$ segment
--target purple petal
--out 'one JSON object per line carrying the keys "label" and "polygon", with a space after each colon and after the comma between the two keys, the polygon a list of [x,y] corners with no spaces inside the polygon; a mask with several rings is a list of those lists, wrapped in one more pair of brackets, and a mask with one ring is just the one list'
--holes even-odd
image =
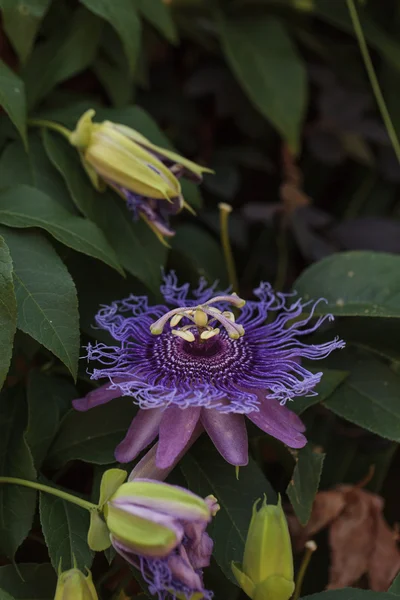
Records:
{"label": "purple petal", "polygon": [[154,445],[151,448],[139,462],[135,466],[128,477],[128,481],[132,481],[137,478],[157,480],[158,481],[164,481],[169,474],[191,446],[198,438],[204,430],[201,424],[198,422],[190,439],[183,449],[176,457],[171,465],[167,468],[162,469],[157,466],[156,459],[158,448],[158,442]]}
{"label": "purple petal", "polygon": [[191,590],[201,590],[203,586],[200,576],[194,570],[190,563],[183,545],[180,549],[181,556],[177,555],[171,555],[168,559],[168,565],[174,578],[185,585]]}
{"label": "purple petal", "polygon": [[189,538],[186,544],[187,551],[190,562],[195,569],[205,568],[205,567],[209,566],[213,548],[213,541],[209,535],[205,531],[205,525],[198,523],[189,523],[185,528],[185,533]]}
{"label": "purple petal", "polygon": [[246,466],[248,462],[248,446],[247,431],[243,414],[227,413],[222,413],[216,410],[203,408],[201,414],[201,421],[206,431],[216,447],[225,460],[231,464],[237,466]]}
{"label": "purple petal", "polygon": [[115,456],[116,460],[122,463],[129,462],[135,458],[138,454],[154,440],[157,435],[161,419],[163,415],[162,409],[157,408],[153,409],[140,410],[133,420],[123,441],[119,444],[115,450]]}
{"label": "purple petal", "polygon": [[96,406],[108,403],[111,400],[121,396],[122,394],[121,390],[119,387],[112,389],[109,387],[113,384],[108,383],[88,393],[85,397],[78,399],[72,401],[73,407],[78,411],[84,412]]}
{"label": "purple petal", "polygon": [[176,460],[190,440],[197,424],[200,418],[201,407],[181,409],[177,407],[168,407],[163,414],[159,430],[159,439],[156,460],[156,464],[158,468],[162,469],[170,467]]}
{"label": "purple petal", "polygon": [[306,445],[307,441],[305,436],[301,433],[305,431],[305,427],[300,418],[294,413],[274,399],[266,399],[260,394],[258,394],[261,402],[259,411],[254,411],[246,415],[252,422],[265,432],[286,444],[288,446],[294,448],[300,448]]}

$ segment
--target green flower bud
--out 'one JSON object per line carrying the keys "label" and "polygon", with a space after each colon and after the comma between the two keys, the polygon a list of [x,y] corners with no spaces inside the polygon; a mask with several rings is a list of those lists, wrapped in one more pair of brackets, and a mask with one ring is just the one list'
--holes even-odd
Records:
{"label": "green flower bud", "polygon": [[[161,148],[153,144],[138,132],[129,127],[109,121],[105,121],[101,123],[92,123],[95,110],[88,110],[80,119],[75,130],[70,136],[70,143],[79,149],[82,162],[95,187],[100,190],[104,188],[104,182],[116,188],[122,188],[147,198],[172,200],[181,196],[181,187],[175,172],[201,182],[203,172],[213,172],[180,156],[176,153]],[[171,169],[168,165],[175,165],[175,169]]]}
{"label": "green flower bud", "polygon": [[90,572],[85,576],[78,568],[74,568],[60,574],[59,574],[55,596],[54,600],[98,600],[98,596],[92,580],[92,577]]}
{"label": "green flower bud", "polygon": [[279,499],[278,505],[267,505],[265,497],[260,509],[258,510],[260,499],[253,505],[253,512],[246,541],[242,565],[232,562],[232,569],[235,577],[241,587],[252,600],[288,600],[293,593],[295,585],[293,578],[293,561],[291,543],[286,519]]}

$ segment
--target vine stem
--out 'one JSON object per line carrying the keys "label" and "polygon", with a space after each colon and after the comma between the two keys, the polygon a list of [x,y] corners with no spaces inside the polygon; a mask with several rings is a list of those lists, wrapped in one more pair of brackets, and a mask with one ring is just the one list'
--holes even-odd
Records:
{"label": "vine stem", "polygon": [[232,287],[232,291],[238,293],[238,283],[233,255],[229,237],[229,232],[228,225],[229,215],[232,211],[232,207],[226,203],[219,203],[218,207],[220,211],[220,233],[221,245],[223,250],[229,281]]}
{"label": "vine stem", "polygon": [[291,600],[298,600],[300,596],[302,586],[304,578],[306,572],[312,555],[317,549],[316,543],[312,539],[305,544],[305,552],[298,572],[295,584],[295,589]]}
{"label": "vine stem", "polygon": [[36,127],[42,127],[56,131],[62,135],[69,140],[71,135],[72,131],[65,127],[60,124],[44,119],[28,119],[28,125]]}
{"label": "vine stem", "polygon": [[82,499],[76,496],[55,488],[36,482],[22,479],[18,478],[8,477],[0,477],[0,483],[7,483],[19,485],[30,488],[40,491],[48,493],[75,504],[89,511],[93,511],[98,510],[98,506],[88,501]]}
{"label": "vine stem", "polygon": [[350,15],[360,50],[373,92],[388,134],[398,161],[400,164],[400,144],[391,118],[378,81],[370,55],[354,0],[347,0],[347,4]]}

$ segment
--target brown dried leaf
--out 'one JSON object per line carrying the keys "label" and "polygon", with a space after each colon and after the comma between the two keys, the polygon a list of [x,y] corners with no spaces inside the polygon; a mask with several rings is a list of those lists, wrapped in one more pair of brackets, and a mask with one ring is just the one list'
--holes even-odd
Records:
{"label": "brown dried leaf", "polygon": [[370,588],[375,591],[387,591],[394,578],[400,570],[400,553],[397,544],[398,535],[389,528],[381,513],[381,510],[376,510],[374,516],[376,523],[376,528],[374,545],[369,562],[368,573]]}
{"label": "brown dried leaf", "polygon": [[369,561],[373,548],[375,536],[375,524],[372,514],[371,507],[377,498],[362,490],[354,488],[347,491],[342,489],[345,500],[345,507],[338,517],[332,522],[329,533],[329,542],[331,549],[331,560],[328,589],[336,589],[348,586],[356,582],[368,569]]}

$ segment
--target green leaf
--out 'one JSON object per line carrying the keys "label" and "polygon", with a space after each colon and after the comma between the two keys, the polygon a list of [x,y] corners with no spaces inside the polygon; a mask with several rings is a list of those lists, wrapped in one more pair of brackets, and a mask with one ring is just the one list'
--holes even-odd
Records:
{"label": "green leaf", "polygon": [[27,116],[26,105],[25,88],[24,83],[4,62],[0,60],[0,104],[8,115],[18,131],[23,141],[25,146],[27,146]]}
{"label": "green leaf", "polygon": [[226,59],[244,90],[253,104],[276,128],[294,152],[299,152],[301,128],[307,101],[307,84],[305,67],[283,24],[276,18],[261,14],[256,17],[245,16],[239,20],[227,20],[220,14],[217,20],[220,37]]}
{"label": "green leaf", "polygon": [[133,223],[131,215],[125,205],[124,201],[109,191],[102,194],[95,191],[78,161],[76,152],[63,141],[52,135],[47,133],[44,137],[46,151],[50,159],[64,178],[76,205],[87,217],[96,222],[103,231],[114,249],[123,267],[154,291],[158,292],[161,275],[161,266],[166,262],[166,249],[146,225],[141,221]]}
{"label": "green leaf", "polygon": [[71,460],[82,460],[96,464],[110,464],[115,462],[114,453],[115,448],[125,435],[130,424],[135,414],[136,410],[131,399],[127,398],[118,398],[107,404],[86,412],[70,411],[63,420],[57,436],[50,450],[46,463],[52,468],[57,469]]}
{"label": "green leaf", "polygon": [[30,54],[36,35],[42,20],[51,3],[51,0],[0,0],[0,6],[2,10],[2,18],[4,29],[21,62],[24,63]]}
{"label": "green leaf", "polygon": [[373,591],[355,588],[342,588],[344,589],[330,590],[302,597],[302,600],[394,600],[397,598],[394,594],[387,592],[375,592]]}
{"label": "green leaf", "polygon": [[209,439],[205,438],[200,440],[190,452],[184,456],[180,464],[183,473],[191,491],[203,497],[214,494],[218,500],[221,508],[208,530],[214,541],[214,557],[227,578],[236,583],[231,570],[231,561],[242,562],[244,546],[251,517],[253,504],[259,498],[266,494],[269,502],[276,502],[276,494],[255,462],[249,457],[249,464],[239,470],[239,479],[236,478],[235,467],[226,463]]}
{"label": "green leaf", "polygon": [[16,598],[16,600],[53,600],[57,581],[57,577],[53,568],[49,563],[40,564],[28,563],[19,563],[17,567],[13,565],[7,565],[0,567],[0,587]]}
{"label": "green leaf", "polygon": [[0,590],[0,600],[14,600],[16,599],[5,591],[1,589]]}
{"label": "green leaf", "polygon": [[400,338],[400,321],[389,319],[379,318],[381,319],[367,318],[362,319],[356,318],[343,318],[335,325],[335,329],[340,337],[358,348],[365,349],[380,356],[396,362],[400,362],[400,345],[398,341]]}
{"label": "green leaf", "polygon": [[[357,7],[363,33],[369,44],[381,53],[387,62],[393,65],[396,69],[400,71],[400,45],[397,39],[387,31],[380,27],[376,18],[371,18],[363,8],[360,3]],[[344,0],[337,1],[333,4],[330,0],[316,0],[313,4],[313,10],[318,17],[347,32],[354,35],[354,26],[350,17],[346,1]]]}
{"label": "green leaf", "polygon": [[67,367],[76,378],[80,342],[79,337],[79,321],[76,291],[74,284],[65,266],[46,239],[35,233],[15,231],[1,226],[0,233],[5,239],[10,249],[14,267],[14,282],[18,311],[18,328],[28,334],[56,355]]}
{"label": "green leaf", "polygon": [[54,168],[47,156],[44,149],[39,135],[36,133],[28,137],[29,153],[26,152],[21,141],[19,140],[13,142],[8,145],[2,154],[0,160],[0,184],[2,188],[12,187],[16,183],[34,186],[42,191],[70,212],[77,212],[64,183],[61,177]]}
{"label": "green leaf", "polygon": [[391,370],[386,364],[366,353],[348,350],[340,352],[341,356],[334,357],[335,364],[346,366],[350,373],[346,379],[323,404],[339,416],[385,438],[395,441],[400,442],[400,406],[398,400],[400,393],[400,376]]}
{"label": "green leaf", "polygon": [[76,566],[83,571],[90,569],[94,555],[87,543],[87,536],[89,528],[90,515],[87,511],[60,498],[55,497],[45,493],[40,493],[40,518],[44,536],[48,549],[51,562],[56,572],[60,566],[63,571],[74,567],[75,560]]}
{"label": "green leaf", "polygon": [[195,225],[188,224],[178,227],[171,244],[173,249],[177,250],[187,259],[198,274],[204,276],[211,284],[218,280],[223,288],[227,283],[226,267],[219,243],[206,231]]}
{"label": "green leaf", "polygon": [[75,250],[101,260],[106,264],[123,274],[123,270],[120,266],[114,252],[102,231],[91,221],[71,214],[48,196],[39,190],[25,185],[17,185],[0,193],[0,223],[12,227],[20,228],[35,227],[42,228],[62,243]]}
{"label": "green leaf", "polygon": [[[320,403],[326,400],[346,378],[349,374],[349,372],[345,371],[329,369],[324,368],[322,378],[319,384],[316,386],[315,391],[318,395],[308,397],[306,396],[297,398],[288,405],[292,411],[299,415],[312,406]],[[311,371],[315,373],[318,371],[314,368],[310,368]]]}
{"label": "green leaf", "polygon": [[[12,389],[2,392],[0,404],[0,475],[31,480],[36,480],[36,472],[33,464],[33,460],[23,435],[26,418],[26,404],[21,390]],[[0,551],[12,559],[16,551],[28,534],[31,527],[34,515],[36,502],[36,491],[13,484],[0,484],[0,529],[1,533],[0,544]],[[0,586],[3,587],[0,577]]]}
{"label": "green leaf", "polygon": [[400,595],[400,572],[399,572],[392,583],[388,591],[393,594]]}
{"label": "green leaf", "polygon": [[135,69],[137,59],[140,48],[141,36],[141,22],[137,14],[134,0],[125,0],[125,2],[111,2],[108,0],[82,0],[82,3],[92,12],[108,22],[114,29],[120,38],[124,48],[129,65],[131,74],[133,74]]}
{"label": "green leaf", "polygon": [[25,438],[33,457],[36,468],[39,469],[57,432],[60,421],[62,417],[71,405],[71,401],[77,397],[77,393],[73,385],[65,379],[58,377],[47,375],[35,370],[31,370],[28,377],[27,393],[28,413],[28,421],[25,433]]}
{"label": "green leaf", "polygon": [[316,314],[323,314],[330,313],[341,316],[387,317],[400,317],[400,279],[398,275],[400,270],[400,256],[381,252],[361,251],[351,251],[332,255],[312,265],[302,273],[293,286],[305,300],[324,297],[328,304],[320,303],[316,310]]}
{"label": "green leaf", "polygon": [[13,282],[13,266],[9,250],[3,238],[0,237],[0,390],[3,385],[10,365],[12,355],[14,336],[16,331],[17,319],[17,308]]}
{"label": "green leaf", "polygon": [[310,447],[310,444],[308,444],[298,452],[296,459],[296,465],[290,482],[286,490],[296,515],[304,527],[310,519],[314,499],[318,491],[325,455],[319,451]]}
{"label": "green leaf", "polygon": [[157,29],[167,40],[173,44],[177,44],[178,36],[175,24],[172,18],[170,8],[161,0],[139,0],[139,10],[145,19]]}
{"label": "green leaf", "polygon": [[26,85],[29,107],[34,106],[42,99],[59,83],[70,78],[88,67],[93,61],[99,45],[103,22],[87,9],[81,6],[75,12],[70,24],[66,26],[66,32],[56,30],[51,38],[44,43],[37,45],[23,71],[23,77]]}

